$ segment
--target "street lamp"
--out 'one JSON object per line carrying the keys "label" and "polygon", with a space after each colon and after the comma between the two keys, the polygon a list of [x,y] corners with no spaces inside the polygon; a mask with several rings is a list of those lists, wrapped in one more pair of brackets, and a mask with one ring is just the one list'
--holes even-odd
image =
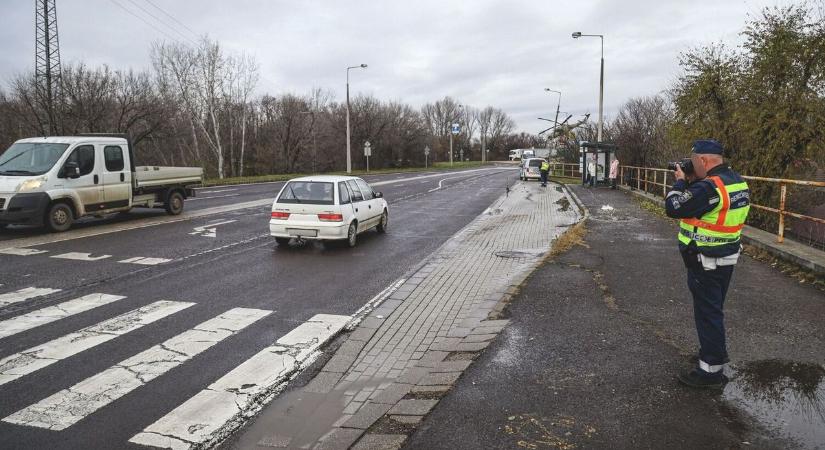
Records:
{"label": "street lamp", "polygon": [[600,90],[599,107],[598,130],[597,141],[602,142],[603,124],[603,103],[604,81],[604,64],[603,47],[604,49],[603,40],[604,42],[603,35],[583,34],[580,32],[574,32],[571,36],[575,39],[582,37],[599,37],[601,40],[601,56],[600,79]]}
{"label": "street lamp", "polygon": [[361,65],[347,67],[346,95],[346,101],[347,105],[346,112],[346,137],[347,141],[346,145],[347,151],[347,173],[351,174],[352,167],[351,160],[351,146],[350,137],[351,133],[350,128],[350,110],[349,87],[349,69],[368,68],[367,64],[359,64]]}
{"label": "street lamp", "polygon": [[[550,89],[548,88],[543,89],[547,92],[557,93],[559,95],[557,105],[557,109],[552,133],[551,136],[552,138],[555,134],[555,131],[557,124],[559,114],[560,106],[560,101],[562,93],[559,91]],[[549,145],[549,141],[548,139],[548,143]]]}

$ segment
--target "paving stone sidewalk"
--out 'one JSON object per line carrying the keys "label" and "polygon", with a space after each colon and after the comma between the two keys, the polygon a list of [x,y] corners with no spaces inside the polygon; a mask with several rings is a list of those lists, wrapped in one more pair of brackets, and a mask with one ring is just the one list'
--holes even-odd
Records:
{"label": "paving stone sidewalk", "polygon": [[549,250],[552,240],[580,219],[579,211],[560,186],[541,187],[536,183],[520,183],[448,242],[395,290],[359,324],[311,382],[278,398],[230,445],[234,448],[255,448],[382,449],[399,448],[421,420],[451,388],[478,353],[485,349],[508,322],[493,319],[514,291],[538,265]]}

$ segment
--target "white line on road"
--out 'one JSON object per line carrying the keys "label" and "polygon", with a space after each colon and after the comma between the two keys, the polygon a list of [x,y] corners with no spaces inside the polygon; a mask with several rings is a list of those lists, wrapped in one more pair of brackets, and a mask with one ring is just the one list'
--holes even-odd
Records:
{"label": "white line on road", "polygon": [[268,347],[243,363],[171,412],[131,438],[130,442],[142,445],[167,448],[209,447],[221,436],[238,426],[252,414],[264,406],[264,400],[300,369],[303,363],[313,355],[319,348],[343,329],[351,317],[347,316],[319,314],[297,327]]}
{"label": "white line on road", "polygon": [[125,360],[69,388],[56,393],[3,419],[4,422],[55,430],[64,430],[87,416],[172,369],[184,363],[255,322],[269,315],[271,311],[255,309],[236,308],[226,312],[164,342]]}
{"label": "white line on road", "polygon": [[117,262],[122,263],[144,265],[157,265],[166,263],[171,261],[171,259],[158,258],[140,257],[136,257],[123,260]]}
{"label": "white line on road", "polygon": [[198,194],[222,193],[234,191],[238,190],[237,188],[233,188],[216,190],[202,190],[199,188],[196,190]]}
{"label": "white line on road", "polygon": [[37,327],[114,302],[126,297],[120,296],[96,293],[87,295],[79,298],[44,308],[0,322],[0,339]]}
{"label": "white line on road", "polygon": [[0,294],[0,308],[11,304],[21,302],[33,298],[52,294],[60,291],[60,289],[42,288],[28,287],[17,291],[3,294]]}
{"label": "white line on road", "polygon": [[10,248],[0,249],[0,254],[12,255],[21,256],[29,256],[38,254],[47,253],[47,250],[42,250],[26,248],[15,248],[14,247]]}
{"label": "white line on road", "polygon": [[0,386],[81,352],[99,345],[194,305],[194,303],[169,301],[161,300],[83,329],[63,336],[46,343],[9,356],[0,360]]}
{"label": "white line on road", "polygon": [[105,255],[93,256],[89,253],[71,252],[68,253],[51,256],[51,258],[72,260],[85,261],[96,261],[109,258],[112,256],[110,255]]}
{"label": "white line on road", "polygon": [[188,199],[187,198],[187,202],[195,201],[200,200],[204,200],[220,198],[235,197],[239,196],[241,194],[229,194],[225,195],[219,195],[207,197],[196,197]]}

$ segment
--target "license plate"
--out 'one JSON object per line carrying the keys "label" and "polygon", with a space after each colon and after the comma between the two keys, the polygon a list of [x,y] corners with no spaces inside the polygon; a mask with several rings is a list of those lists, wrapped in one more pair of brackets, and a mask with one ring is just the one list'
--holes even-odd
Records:
{"label": "license plate", "polygon": [[318,230],[300,229],[288,228],[287,231],[290,236],[301,237],[317,237]]}

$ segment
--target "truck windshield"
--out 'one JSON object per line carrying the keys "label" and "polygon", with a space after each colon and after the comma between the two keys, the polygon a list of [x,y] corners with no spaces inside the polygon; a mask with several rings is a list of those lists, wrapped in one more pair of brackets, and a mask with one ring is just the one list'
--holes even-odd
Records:
{"label": "truck windshield", "polygon": [[37,175],[43,174],[50,170],[68,147],[70,144],[44,143],[15,143],[0,155],[0,175],[16,176]]}
{"label": "truck windshield", "polygon": [[277,201],[280,203],[295,203],[325,205],[334,205],[333,187],[333,183],[325,182],[315,182],[293,181],[288,183]]}

